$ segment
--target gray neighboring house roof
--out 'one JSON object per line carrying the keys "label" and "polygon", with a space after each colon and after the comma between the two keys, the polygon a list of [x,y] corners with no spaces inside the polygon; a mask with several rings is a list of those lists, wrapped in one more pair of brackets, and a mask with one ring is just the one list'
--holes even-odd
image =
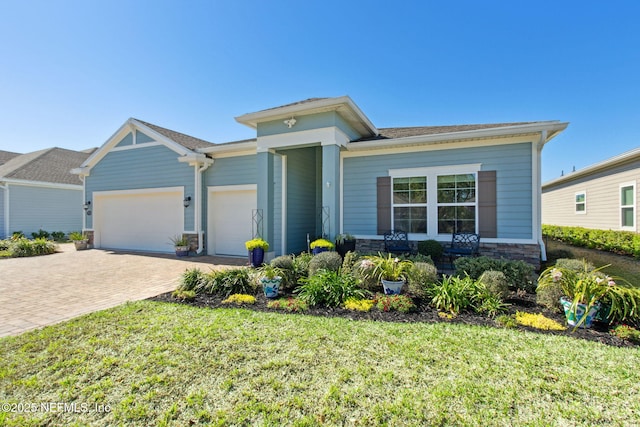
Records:
{"label": "gray neighboring house roof", "polygon": [[16,156],[4,164],[0,166],[0,180],[17,180],[35,182],[40,182],[61,184],[82,185],[82,182],[78,176],[71,173],[71,169],[78,168],[89,156],[89,154],[81,152],[54,147]]}
{"label": "gray neighboring house roof", "polygon": [[2,165],[14,158],[21,155],[20,153],[16,153],[7,151],[0,150],[0,165]]}

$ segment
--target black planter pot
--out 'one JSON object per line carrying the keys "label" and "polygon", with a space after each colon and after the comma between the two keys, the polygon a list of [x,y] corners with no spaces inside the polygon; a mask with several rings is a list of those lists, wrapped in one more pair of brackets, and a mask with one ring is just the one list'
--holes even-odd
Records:
{"label": "black planter pot", "polygon": [[252,267],[259,267],[263,264],[264,258],[264,249],[262,248],[256,248],[250,251],[249,252],[249,261]]}
{"label": "black planter pot", "polygon": [[340,243],[336,242],[336,250],[340,255],[343,259],[346,254],[346,253],[350,251],[355,252],[356,244],[356,240],[346,240],[342,243]]}

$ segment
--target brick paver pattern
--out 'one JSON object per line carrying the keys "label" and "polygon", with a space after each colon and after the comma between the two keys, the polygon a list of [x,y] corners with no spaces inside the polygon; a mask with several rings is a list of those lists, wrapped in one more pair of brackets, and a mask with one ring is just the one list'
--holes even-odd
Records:
{"label": "brick paver pattern", "polygon": [[29,330],[60,322],[84,314],[116,306],[129,301],[140,300],[173,290],[178,286],[180,274],[188,268],[197,267],[204,271],[231,265],[246,265],[247,260],[238,258],[200,257],[177,258],[173,255],[120,252],[93,249],[82,251],[75,251],[73,244],[60,244],[58,254],[25,258],[0,259],[0,336],[16,335]]}

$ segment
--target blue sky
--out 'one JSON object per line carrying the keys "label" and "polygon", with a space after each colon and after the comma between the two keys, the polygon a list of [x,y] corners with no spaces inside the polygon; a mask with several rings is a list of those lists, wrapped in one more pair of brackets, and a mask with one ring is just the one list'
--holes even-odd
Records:
{"label": "blue sky", "polygon": [[543,152],[543,181],[635,148],[640,142],[640,33],[637,22],[640,12],[640,1],[560,1],[511,2],[505,1],[310,1],[136,1],[0,0],[0,150],[27,152],[54,146],[78,150],[101,145],[131,116],[213,142],[222,142],[254,137],[254,131],[235,122],[235,116],[311,97],[350,95],[377,127],[414,126],[553,120],[570,121],[568,129],[546,146]]}

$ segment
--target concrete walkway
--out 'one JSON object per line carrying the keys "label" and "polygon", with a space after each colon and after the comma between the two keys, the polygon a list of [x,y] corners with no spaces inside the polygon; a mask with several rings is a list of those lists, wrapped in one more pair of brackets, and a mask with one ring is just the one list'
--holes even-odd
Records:
{"label": "concrete walkway", "polygon": [[186,268],[197,267],[204,271],[226,265],[246,265],[248,260],[244,258],[197,257],[177,258],[173,255],[118,252],[93,249],[84,251],[75,251],[73,244],[61,244],[59,253],[43,256],[23,258],[0,259],[0,336],[16,335],[28,330],[60,322],[84,314],[116,306],[128,301],[145,299],[175,289],[181,274]]}

